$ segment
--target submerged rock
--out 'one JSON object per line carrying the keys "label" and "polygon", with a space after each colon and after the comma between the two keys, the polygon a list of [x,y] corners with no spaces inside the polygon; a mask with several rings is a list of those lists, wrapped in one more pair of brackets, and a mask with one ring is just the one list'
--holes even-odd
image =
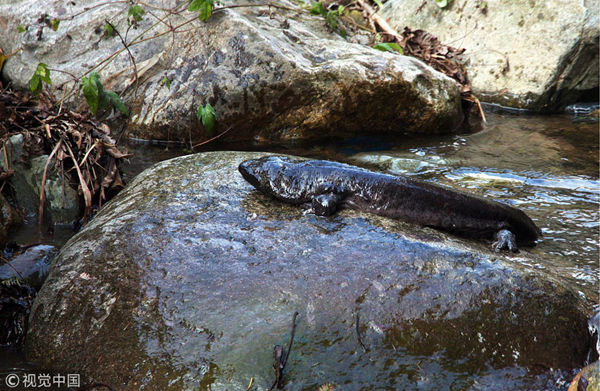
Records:
{"label": "submerged rock", "polygon": [[598,111],[600,108],[600,103],[596,102],[585,102],[581,103],[577,103],[569,105],[565,109],[565,113],[577,116],[588,115],[595,111]]}
{"label": "submerged rock", "polygon": [[453,387],[513,385],[512,389],[526,389],[537,386],[543,377],[531,375],[530,370],[543,374],[550,368],[568,369],[583,366],[593,344],[582,299],[564,286],[540,260],[527,256],[496,255],[479,242],[469,242],[432,230],[353,211],[344,211],[330,218],[302,214],[302,209],[283,204],[258,192],[240,176],[236,168],[242,160],[259,157],[261,153],[217,152],[182,157],[160,163],[142,173],[61,250],[32,310],[26,348],[27,357],[45,368],[67,370],[123,390],[245,389],[252,377],[256,388],[268,389],[275,379],[272,356],[274,345],[287,345],[293,312],[299,311],[294,345],[283,375],[287,390],[314,389],[325,383],[350,384],[353,389],[449,389]]}
{"label": "submerged rock", "polygon": [[599,32],[598,1],[566,1],[550,0],[541,2],[529,1],[481,1],[449,2],[447,8],[441,9],[432,2],[425,4],[420,0],[390,0],[382,8],[379,15],[390,20],[390,25],[401,31],[406,25],[414,30],[423,29],[439,37],[442,42],[465,48],[464,58],[475,93],[481,100],[506,106],[537,111],[562,111],[568,104],[589,99],[597,100],[599,84]]}
{"label": "submerged rock", "polygon": [[56,247],[49,245],[38,245],[27,248],[22,254],[16,255],[5,264],[0,264],[0,281],[8,279],[17,278],[28,285],[39,290],[48,274],[50,268],[50,264],[57,252]]}
{"label": "submerged rock", "polygon": [[[280,1],[276,7],[240,6],[248,2],[227,1],[228,8],[214,13],[208,22],[193,20],[194,14],[190,12],[168,15],[156,9],[151,13],[166,20],[159,24],[148,12],[139,23],[138,32],[157,24],[147,36],[160,35],[131,46],[141,80],[133,78],[134,68],[126,50],[102,69],[102,80],[107,88],[128,92],[123,96],[132,113],[127,130],[130,136],[148,139],[181,140],[202,140],[210,137],[196,117],[198,106],[210,103],[217,112],[217,133],[233,127],[227,135],[229,139],[320,138],[343,133],[364,131],[437,133],[450,132],[462,122],[460,93],[453,80],[412,58],[382,52],[363,45],[350,43],[327,29],[324,19],[311,16],[294,2]],[[124,48],[116,35],[110,38],[102,36],[107,19],[123,34],[128,28],[127,4],[83,0],[66,6],[63,0],[46,1],[40,9],[34,0],[28,0],[14,4],[0,5],[0,26],[26,26],[28,30],[20,34],[16,28],[0,29],[0,41],[6,54],[18,51],[4,66],[4,76],[20,87],[26,88],[39,61],[67,73],[52,72],[53,86],[69,79],[69,74],[82,75],[111,55]],[[45,24],[54,18],[61,18],[60,26],[55,32]],[[160,34],[190,19],[189,23],[177,33]],[[176,3],[152,0],[145,3],[162,8]],[[45,13],[47,19],[40,19],[41,12]]]}

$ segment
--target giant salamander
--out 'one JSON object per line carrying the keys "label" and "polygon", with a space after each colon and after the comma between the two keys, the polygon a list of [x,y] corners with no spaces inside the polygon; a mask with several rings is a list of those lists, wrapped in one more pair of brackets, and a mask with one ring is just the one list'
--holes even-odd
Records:
{"label": "giant salamander", "polygon": [[238,166],[243,177],[257,189],[286,203],[296,205],[309,204],[311,211],[320,216],[330,216],[341,208],[349,208],[437,229],[468,237],[496,239],[493,248],[498,251],[506,249],[517,252],[517,244],[533,244],[541,235],[541,231],[524,212],[508,205],[427,182],[375,172],[342,163],[319,160],[303,160],[279,156],[268,156],[245,161]]}

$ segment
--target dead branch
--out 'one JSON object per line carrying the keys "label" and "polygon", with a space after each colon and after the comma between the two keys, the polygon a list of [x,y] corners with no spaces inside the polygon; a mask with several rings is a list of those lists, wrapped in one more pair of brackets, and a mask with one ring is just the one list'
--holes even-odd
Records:
{"label": "dead branch", "polygon": [[367,17],[372,20],[375,24],[381,28],[381,30],[393,38],[393,40],[400,44],[401,38],[399,34],[389,25],[385,19],[376,14],[375,10],[371,6],[366,0],[357,0],[357,3],[364,9],[367,14]]}
{"label": "dead branch", "polygon": [[75,157],[75,156],[67,142],[66,145],[67,148],[77,172],[79,178],[80,184],[81,189],[84,197],[85,205],[85,210],[83,218],[83,224],[86,225],[88,217],[91,213],[92,209],[92,195],[89,189]]}
{"label": "dead branch", "polygon": [[41,185],[39,205],[38,220],[39,225],[42,225],[43,221],[43,217],[45,200],[45,186],[47,175],[48,168],[53,157],[57,152],[62,145],[62,138],[56,145],[49,156],[46,162],[43,173]]}
{"label": "dead branch", "polygon": [[229,127],[227,130],[214,137],[210,139],[199,143],[192,146],[192,148],[195,148],[199,146],[207,144],[221,137],[231,130],[232,128],[233,127]]}
{"label": "dead branch", "polygon": [[359,323],[360,321],[359,314],[357,311],[356,318],[356,332],[359,344],[363,349],[365,352],[368,351],[368,350],[362,340],[362,338],[360,332]]}
{"label": "dead branch", "polygon": [[299,313],[296,311],[293,315],[291,329],[290,340],[289,340],[287,352],[282,349],[284,348],[280,345],[276,345],[273,352],[274,362],[273,366],[274,366],[276,373],[276,379],[268,391],[272,391],[277,385],[278,390],[283,388],[283,371],[287,363],[292,348],[296,325],[296,319]]}

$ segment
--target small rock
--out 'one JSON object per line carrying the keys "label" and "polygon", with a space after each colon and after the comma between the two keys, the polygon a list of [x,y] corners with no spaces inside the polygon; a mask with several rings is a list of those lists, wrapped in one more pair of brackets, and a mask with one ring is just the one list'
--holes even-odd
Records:
{"label": "small rock", "polygon": [[46,245],[37,245],[28,248],[21,254],[15,256],[6,264],[0,265],[0,280],[15,278],[21,279],[26,284],[38,290],[40,289],[48,274],[50,269],[50,264],[58,250],[54,246]]}
{"label": "small rock", "polygon": [[[48,158],[47,155],[33,157],[25,156],[23,143],[24,137],[20,134],[11,137],[5,144],[9,159],[9,169],[14,170],[13,175],[9,178],[9,182],[14,188],[19,208],[23,209],[28,216],[35,218],[39,212],[41,183]],[[80,197],[75,189],[71,187],[69,183],[64,183],[63,176],[55,166],[55,162],[51,162],[47,171],[45,187],[44,217],[56,224],[72,224],[80,214]],[[4,159],[0,159],[0,165],[6,169]],[[69,174],[64,176],[68,178]]]}

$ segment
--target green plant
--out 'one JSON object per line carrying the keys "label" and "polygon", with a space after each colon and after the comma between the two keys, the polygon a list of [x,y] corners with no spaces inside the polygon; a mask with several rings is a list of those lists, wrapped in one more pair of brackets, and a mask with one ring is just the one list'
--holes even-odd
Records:
{"label": "green plant", "polygon": [[441,8],[445,8],[446,7],[450,4],[452,0],[435,0],[436,5]]}
{"label": "green plant", "polygon": [[344,12],[345,8],[344,6],[340,5],[335,9],[328,9],[322,1],[318,1],[309,5],[308,10],[313,15],[319,15],[323,17],[331,29],[339,34],[345,38],[346,36],[346,31],[340,28],[340,24],[339,21]]}
{"label": "green plant", "polygon": [[29,82],[29,87],[32,94],[36,95],[41,92],[43,87],[43,83],[50,85],[52,84],[50,76],[50,71],[47,66],[47,65],[43,63],[39,63],[34,73]]}
{"label": "green plant", "polygon": [[161,81],[161,85],[164,85],[168,88],[166,89],[170,89],[171,84],[171,80],[166,76],[165,75]]}
{"label": "green plant", "polygon": [[112,37],[114,33],[114,27],[109,23],[108,23],[104,26],[105,30],[105,36],[108,37]]}
{"label": "green plant", "polygon": [[103,111],[108,108],[110,104],[119,111],[126,115],[128,114],[128,110],[120,99],[119,95],[112,91],[105,90],[100,81],[100,77],[97,72],[93,72],[87,77],[82,77],[81,83],[81,87],[83,90],[84,95],[92,113],[95,116],[99,111]]}
{"label": "green plant", "polygon": [[208,21],[212,15],[214,6],[215,0],[192,0],[187,10],[193,12],[199,11],[199,16],[198,16],[201,21]]}
{"label": "green plant", "polygon": [[58,19],[52,19],[49,23],[50,28],[54,31],[57,31],[59,27],[60,23],[60,20]]}
{"label": "green plant", "polygon": [[402,47],[396,43],[389,42],[387,43],[380,43],[373,46],[373,48],[382,51],[393,52],[397,52],[401,54],[403,54],[404,53]]}
{"label": "green plant", "polygon": [[214,126],[216,118],[216,113],[213,107],[208,102],[205,106],[201,106],[198,108],[197,115],[198,118],[202,123],[209,134],[212,135],[214,130]]}
{"label": "green plant", "polygon": [[129,8],[128,13],[128,18],[127,20],[129,25],[134,27],[135,28],[142,19],[145,12],[139,4],[134,4]]}

